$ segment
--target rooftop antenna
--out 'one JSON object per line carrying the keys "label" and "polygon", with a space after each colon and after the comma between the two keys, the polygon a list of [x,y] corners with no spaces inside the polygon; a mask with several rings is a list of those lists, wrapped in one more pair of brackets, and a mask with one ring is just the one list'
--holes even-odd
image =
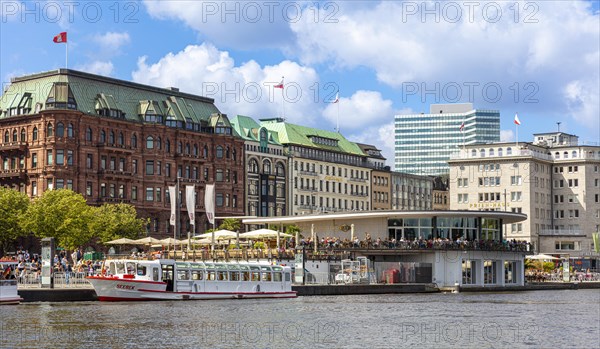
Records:
{"label": "rooftop antenna", "polygon": [[560,131],[560,126],[561,122],[556,122],[558,130],[559,133]]}

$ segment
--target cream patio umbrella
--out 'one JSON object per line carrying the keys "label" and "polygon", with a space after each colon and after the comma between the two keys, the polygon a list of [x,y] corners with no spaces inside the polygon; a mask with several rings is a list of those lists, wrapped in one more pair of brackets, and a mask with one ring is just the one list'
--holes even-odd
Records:
{"label": "cream patio umbrella", "polygon": [[277,238],[277,247],[279,250],[280,244],[280,237],[292,237],[292,234],[283,233],[279,231],[275,231],[270,229],[260,229],[252,231],[245,233],[239,234],[239,238],[252,239],[264,239]]}
{"label": "cream patio umbrella", "polygon": [[118,239],[106,242],[103,244],[120,245],[125,245],[132,244],[136,244],[135,240],[130,239],[126,238],[121,238],[119,239]]}
{"label": "cream patio umbrella", "polygon": [[526,259],[535,260],[555,260],[559,259],[559,258],[551,256],[552,255],[542,254],[539,254],[535,255],[527,256]]}

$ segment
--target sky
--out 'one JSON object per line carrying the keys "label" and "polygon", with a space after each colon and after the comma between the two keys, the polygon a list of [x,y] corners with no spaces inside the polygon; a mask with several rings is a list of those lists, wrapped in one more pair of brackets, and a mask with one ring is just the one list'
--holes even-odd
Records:
{"label": "sky", "polygon": [[[218,109],[231,117],[238,114],[250,116],[255,119],[281,117],[292,123],[334,131],[339,123],[340,132],[351,141],[373,144],[382,150],[388,165],[393,166],[394,114],[428,112],[431,103],[473,103],[475,108],[499,110],[501,115],[501,141],[513,141],[517,135],[513,116],[518,113],[521,124],[518,130],[519,141],[531,141],[533,134],[558,130],[578,135],[581,142],[600,145],[600,20],[599,1],[354,1],[146,1],[22,1],[0,0],[0,77],[5,87],[13,77],[66,67],[66,45],[53,43],[52,38],[62,31],[68,32],[68,68],[161,87],[178,87],[181,91],[214,98]],[[284,89],[273,89],[283,79]],[[332,102],[339,93],[339,103]]]}

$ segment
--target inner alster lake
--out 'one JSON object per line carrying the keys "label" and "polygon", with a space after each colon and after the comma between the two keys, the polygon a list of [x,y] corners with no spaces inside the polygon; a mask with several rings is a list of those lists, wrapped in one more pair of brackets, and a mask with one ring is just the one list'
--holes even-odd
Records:
{"label": "inner alster lake", "polygon": [[109,303],[95,302],[49,303],[26,303],[16,306],[4,306],[0,308],[0,348],[424,348],[596,348],[600,342],[600,292],[596,290],[548,291],[485,293],[333,296],[299,297],[295,299],[265,300],[182,301]]}

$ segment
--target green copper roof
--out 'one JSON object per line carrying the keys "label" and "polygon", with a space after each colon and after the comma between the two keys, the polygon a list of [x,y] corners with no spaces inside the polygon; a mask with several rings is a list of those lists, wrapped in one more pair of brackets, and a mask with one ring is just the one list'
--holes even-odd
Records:
{"label": "green copper roof", "polygon": [[[220,113],[212,99],[181,92],[177,89],[159,88],[101,76],[65,69],[61,69],[43,73],[14,78],[0,98],[0,118],[16,115],[36,114],[37,112],[50,109],[46,104],[52,92],[57,102],[66,102],[67,97],[72,97],[76,105],[76,109],[86,114],[99,115],[98,109],[118,110],[123,113],[126,120],[144,122],[144,113],[160,115],[165,119],[183,121],[190,120],[195,123],[206,124],[213,113]],[[62,83],[68,85],[69,96],[64,88],[55,88]],[[21,104],[25,105],[23,109],[10,111],[13,108],[19,108]],[[53,109],[68,109],[65,107],[57,108]]]}
{"label": "green copper roof", "polygon": [[262,120],[261,126],[278,133],[280,142],[285,145],[298,145],[318,149],[352,154],[355,155],[366,156],[357,144],[348,140],[340,133],[302,126],[284,122],[279,119],[271,119],[269,120]]}
{"label": "green copper roof", "polygon": [[[230,120],[230,122],[234,130],[245,140],[258,142],[260,138],[259,137],[259,132],[262,126],[252,118],[247,116],[238,115]],[[265,128],[267,132],[268,136],[268,143],[276,145],[282,145],[279,141],[279,137],[278,133],[272,130]]]}

